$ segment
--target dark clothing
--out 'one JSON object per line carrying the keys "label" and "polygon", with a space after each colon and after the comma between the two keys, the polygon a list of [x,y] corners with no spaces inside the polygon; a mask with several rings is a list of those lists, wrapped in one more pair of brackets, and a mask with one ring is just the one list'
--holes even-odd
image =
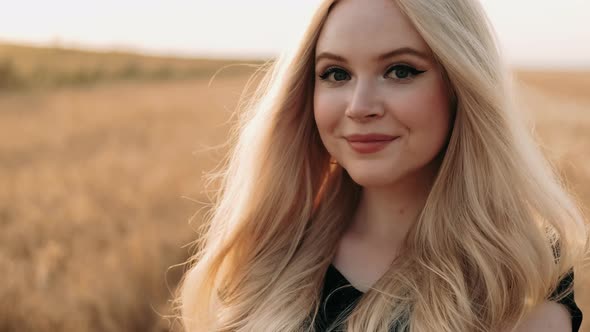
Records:
{"label": "dark clothing", "polygon": [[[330,324],[335,320],[340,313],[350,306],[350,308],[354,307],[363,293],[352,286],[344,276],[331,264],[330,264],[325,277],[322,295],[322,300],[317,318],[316,331],[319,332],[325,331]],[[572,332],[578,332],[582,321],[583,316],[582,312],[576,304],[574,300],[573,292],[558,302],[564,304],[570,312],[572,321]],[[573,282],[573,271],[571,271],[561,282],[558,288],[553,294],[564,290],[568,285]],[[327,300],[327,294],[331,294]],[[391,331],[395,331],[394,327]]]}

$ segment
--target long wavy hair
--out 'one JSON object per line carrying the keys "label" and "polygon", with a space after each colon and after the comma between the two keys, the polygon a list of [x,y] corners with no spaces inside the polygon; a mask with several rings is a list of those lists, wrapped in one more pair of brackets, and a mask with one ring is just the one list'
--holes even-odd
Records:
{"label": "long wavy hair", "polygon": [[[437,331],[494,331],[514,328],[536,305],[549,298],[561,279],[574,267],[582,264],[588,250],[588,230],[583,216],[555,169],[544,157],[513,103],[510,73],[502,59],[494,31],[477,0],[397,0],[398,5],[427,43],[444,69],[455,100],[455,116],[451,134],[435,181],[418,219],[407,235],[403,253],[393,262],[387,273],[368,290],[347,317],[340,320],[348,331],[387,331],[396,321],[401,330],[416,332]],[[314,67],[315,47],[320,31],[336,0],[327,0],[320,4],[297,48],[262,68],[263,77],[255,94],[242,104],[239,120],[230,136],[231,150],[221,164],[222,169],[210,176],[220,185],[188,266],[179,288],[177,301],[185,331],[279,331],[284,332],[313,331],[325,274],[337,248],[337,244],[357,206],[362,189],[340,165],[333,163],[319,136],[313,115]]]}

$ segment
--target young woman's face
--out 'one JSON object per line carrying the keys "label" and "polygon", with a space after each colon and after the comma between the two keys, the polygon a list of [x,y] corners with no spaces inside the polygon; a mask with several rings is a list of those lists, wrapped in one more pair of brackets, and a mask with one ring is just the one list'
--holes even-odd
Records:
{"label": "young woman's face", "polygon": [[[341,0],[333,7],[320,34],[316,50],[314,101],[314,116],[323,144],[334,159],[362,186],[381,186],[393,183],[410,174],[420,176],[433,174],[432,162],[447,142],[451,125],[451,113],[448,91],[441,69],[434,59],[428,46],[406,17],[401,12],[393,0]],[[384,136],[372,136],[351,137],[351,135],[379,134]]]}

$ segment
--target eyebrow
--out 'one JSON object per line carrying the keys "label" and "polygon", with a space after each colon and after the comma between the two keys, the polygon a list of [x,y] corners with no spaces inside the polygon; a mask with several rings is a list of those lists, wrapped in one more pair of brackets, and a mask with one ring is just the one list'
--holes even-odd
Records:
{"label": "eyebrow", "polygon": [[[430,56],[423,52],[410,47],[401,47],[403,48],[396,49],[380,55],[375,58],[376,61],[382,61],[389,58],[406,54],[412,55],[423,59],[424,60],[429,60]],[[316,62],[323,58],[330,59],[343,62],[346,62],[346,59],[342,56],[327,52],[321,52],[316,58]]]}

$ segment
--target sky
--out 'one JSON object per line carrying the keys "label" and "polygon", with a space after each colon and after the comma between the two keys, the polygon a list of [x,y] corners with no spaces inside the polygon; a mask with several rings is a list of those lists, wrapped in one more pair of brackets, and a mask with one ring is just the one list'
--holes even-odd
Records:
{"label": "sky", "polygon": [[[98,1],[70,0],[41,1],[25,0],[14,1],[0,0],[0,41],[6,41],[86,47],[97,49],[113,49],[132,50],[146,53],[191,56],[246,57],[271,57],[292,46],[299,37],[319,0],[127,0],[123,1],[107,0]],[[481,0],[497,31],[502,48],[509,61],[515,65],[535,67],[590,67],[590,0]]]}

